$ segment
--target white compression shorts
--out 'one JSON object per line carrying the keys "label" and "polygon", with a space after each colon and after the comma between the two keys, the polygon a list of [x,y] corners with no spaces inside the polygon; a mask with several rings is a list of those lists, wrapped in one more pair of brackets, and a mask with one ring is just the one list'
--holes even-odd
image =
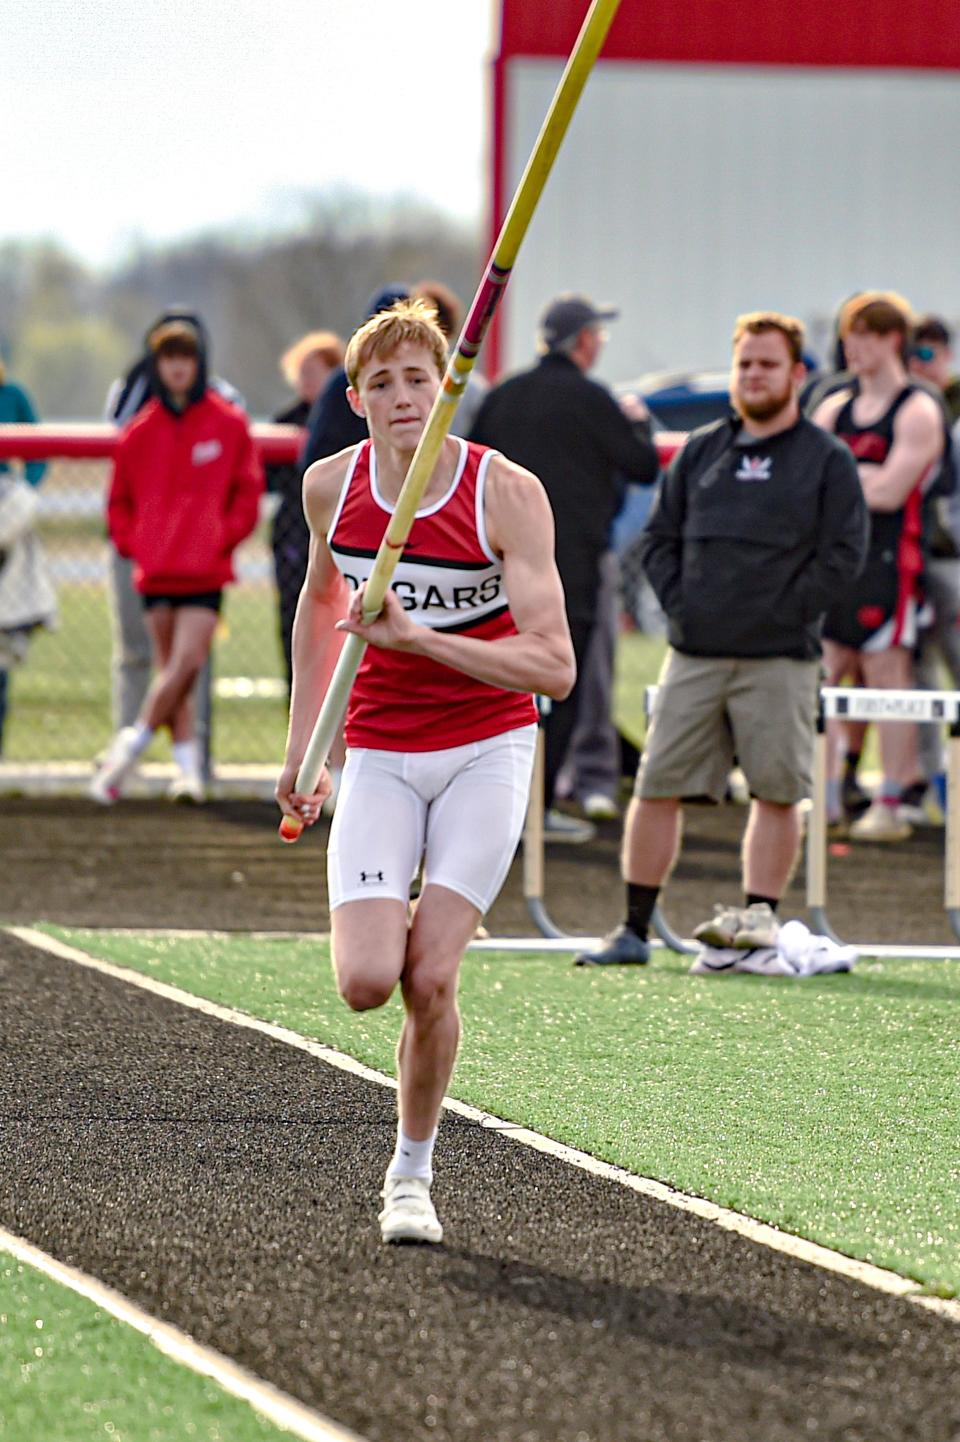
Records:
{"label": "white compression shorts", "polygon": [[332,910],[348,901],[387,897],[407,903],[412,882],[424,862],[424,885],[439,884],[463,896],[483,914],[492,906],[510,867],[524,824],[538,727],[532,724],[468,745],[421,753],[398,752],[366,748],[349,748],[332,824],[327,855],[329,906]]}

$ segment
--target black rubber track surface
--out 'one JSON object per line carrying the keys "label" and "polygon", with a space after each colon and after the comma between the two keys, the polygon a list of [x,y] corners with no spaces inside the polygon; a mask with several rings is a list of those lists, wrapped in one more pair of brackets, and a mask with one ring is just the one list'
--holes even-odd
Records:
{"label": "black rubber track surface", "polygon": [[377,1196],[394,1129],[393,1094],[265,1037],[222,1023],[1,936],[0,946],[0,1112],[3,1140],[0,1223],[120,1291],[375,1442],[750,1442],[908,1442],[955,1442],[960,1432],[960,1329],[931,1313],[802,1265],[452,1116],[443,1119],[434,1192],[447,1235],[442,1248],[382,1248],[376,1229]]}

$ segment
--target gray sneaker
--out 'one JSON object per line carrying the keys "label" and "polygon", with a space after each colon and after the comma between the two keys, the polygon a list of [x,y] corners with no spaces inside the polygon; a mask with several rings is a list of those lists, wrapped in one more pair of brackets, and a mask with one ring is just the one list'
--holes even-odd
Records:
{"label": "gray sneaker", "polygon": [[596,951],[579,953],[574,960],[575,966],[595,966],[628,964],[643,965],[649,961],[649,944],[624,923],[611,933]]}
{"label": "gray sneaker", "polygon": [[732,948],[735,943],[734,939],[742,925],[743,909],[725,906],[721,904],[714,904],[714,917],[694,928],[693,938],[705,946],[718,949]]}
{"label": "gray sneaker", "polygon": [[776,947],[780,928],[779,922],[768,903],[761,902],[752,904],[741,912],[741,924],[733,937],[733,947],[740,950]]}
{"label": "gray sneaker", "polygon": [[554,809],[548,809],[544,815],[543,829],[544,841],[548,843],[581,844],[591,840],[596,835],[596,828],[590,821],[578,819]]}

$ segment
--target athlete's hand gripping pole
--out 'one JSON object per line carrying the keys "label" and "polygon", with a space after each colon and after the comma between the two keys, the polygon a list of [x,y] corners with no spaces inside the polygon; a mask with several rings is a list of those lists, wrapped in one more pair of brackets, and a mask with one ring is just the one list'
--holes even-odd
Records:
{"label": "athlete's hand gripping pole", "polygon": [[[581,94],[619,6],[620,0],[592,0],[591,4],[510,207],[425,426],[365,588],[363,620],[368,623],[376,619],[425,490],[487,330],[507,284],[520,247]],[[312,794],[342,720],[349,694],[367,643],[350,632],[343,647],[297,775],[296,790],[303,794]],[[296,842],[304,826],[294,818],[285,815],[279,826],[282,840]]]}

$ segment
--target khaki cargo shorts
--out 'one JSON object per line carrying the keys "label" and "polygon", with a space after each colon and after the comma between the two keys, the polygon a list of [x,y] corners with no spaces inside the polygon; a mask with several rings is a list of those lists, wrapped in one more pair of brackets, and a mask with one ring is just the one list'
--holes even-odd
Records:
{"label": "khaki cargo shorts", "polygon": [[663,665],[647,739],[635,786],[635,795],[649,799],[669,798],[723,800],[731,767],[737,763],[745,774],[752,797],[778,804],[795,804],[810,795],[820,663],[782,658],[758,659],[702,658],[669,651]]}

